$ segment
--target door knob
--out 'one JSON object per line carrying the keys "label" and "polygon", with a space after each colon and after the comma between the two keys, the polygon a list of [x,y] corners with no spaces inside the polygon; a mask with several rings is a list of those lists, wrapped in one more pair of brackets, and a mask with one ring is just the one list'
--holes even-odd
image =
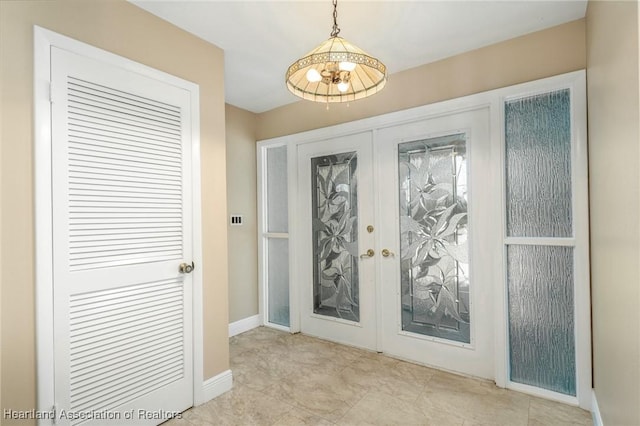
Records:
{"label": "door knob", "polygon": [[374,256],[375,253],[373,249],[368,249],[366,253],[365,254],[361,254],[360,257],[362,259],[366,258],[370,258]]}
{"label": "door knob", "polygon": [[381,253],[383,257],[395,257],[395,254],[386,248],[382,250]]}
{"label": "door knob", "polygon": [[182,263],[179,266],[179,271],[182,273],[190,273],[194,270],[195,266],[194,262],[190,263],[192,264]]}

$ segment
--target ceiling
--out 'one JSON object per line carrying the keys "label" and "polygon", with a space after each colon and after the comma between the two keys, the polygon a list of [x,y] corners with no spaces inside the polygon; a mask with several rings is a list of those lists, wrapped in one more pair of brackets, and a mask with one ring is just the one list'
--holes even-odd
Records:
{"label": "ceiling", "polygon": [[[225,60],[225,99],[227,103],[257,113],[300,100],[286,90],[284,74],[289,65],[328,38],[333,24],[333,8],[331,0],[265,1],[129,0],[134,4],[223,49]],[[384,1],[340,0],[338,4],[338,24],[341,29],[340,35],[386,64],[390,74],[518,36],[584,17],[588,0],[556,1],[511,0],[507,1]]]}

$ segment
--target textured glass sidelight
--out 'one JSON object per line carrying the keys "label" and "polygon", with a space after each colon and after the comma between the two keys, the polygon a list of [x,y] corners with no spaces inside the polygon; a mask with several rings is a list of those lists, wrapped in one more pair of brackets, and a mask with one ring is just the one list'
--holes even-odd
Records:
{"label": "textured glass sidelight", "polygon": [[[289,277],[288,238],[279,238],[267,237],[267,264],[268,316],[269,322],[284,326],[289,326]],[[266,148],[266,177],[267,233],[288,233],[288,200],[287,177],[287,146]]]}
{"label": "textured glass sidelight", "polygon": [[357,193],[356,173],[357,157],[355,152],[311,158],[312,178],[313,256],[314,272],[313,288],[314,302],[314,312],[317,314],[341,318],[358,322],[359,318],[358,246]]}
{"label": "textured glass sidelight", "polygon": [[402,330],[466,343],[470,342],[468,233],[466,136],[462,133],[419,141],[399,144],[399,197],[401,244],[401,294]]}
{"label": "textured glass sidelight", "polygon": [[557,246],[509,245],[507,253],[510,359],[511,381],[534,386],[570,395],[576,395],[576,371],[574,337],[573,247]]}
{"label": "textured glass sidelight", "polygon": [[289,240],[280,238],[268,238],[268,250],[267,254],[268,260],[268,296],[269,322],[289,327],[289,267],[288,246]]}
{"label": "textured glass sidelight", "polygon": [[284,233],[288,232],[288,204],[287,169],[287,146],[281,146],[279,147],[267,148],[266,153],[267,168],[266,172],[267,192],[266,196],[267,210],[267,232],[274,233]]}
{"label": "textured glass sidelight", "polygon": [[509,237],[572,237],[571,184],[571,130],[570,93],[567,89],[506,102],[505,107],[506,146],[507,232]]}

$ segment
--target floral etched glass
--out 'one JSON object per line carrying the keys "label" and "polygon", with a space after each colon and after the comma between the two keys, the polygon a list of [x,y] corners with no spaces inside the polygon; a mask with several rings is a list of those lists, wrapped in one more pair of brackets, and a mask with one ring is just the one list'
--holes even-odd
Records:
{"label": "floral etched glass", "polygon": [[340,154],[311,158],[313,231],[314,305],[314,313],[359,322],[358,246],[357,191],[357,156],[354,151]]}
{"label": "floral etched glass", "polygon": [[399,144],[399,196],[401,247],[401,297],[402,329],[409,332],[466,343],[470,343],[469,277],[466,134],[455,134]]}

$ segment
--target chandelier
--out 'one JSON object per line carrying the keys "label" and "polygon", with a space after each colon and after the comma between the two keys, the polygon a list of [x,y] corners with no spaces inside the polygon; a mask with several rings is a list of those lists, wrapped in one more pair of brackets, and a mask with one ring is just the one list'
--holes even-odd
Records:
{"label": "chandelier", "polygon": [[290,92],[301,98],[318,102],[349,102],[375,94],[385,86],[387,78],[386,67],[382,62],[366,53],[343,38],[338,36],[340,30],[337,24],[337,0],[333,0],[333,29],[328,39],[302,58],[295,61],[288,69],[286,75],[286,84]]}

